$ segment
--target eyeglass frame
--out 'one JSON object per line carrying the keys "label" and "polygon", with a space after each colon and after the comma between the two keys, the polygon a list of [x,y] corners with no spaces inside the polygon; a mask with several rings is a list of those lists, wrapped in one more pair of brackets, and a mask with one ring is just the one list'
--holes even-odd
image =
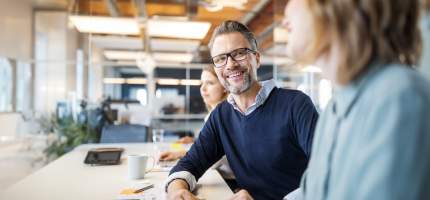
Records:
{"label": "eyeglass frame", "polygon": [[[215,56],[211,58],[211,60],[215,68],[221,68],[225,66],[227,64],[229,56],[233,61],[237,62],[240,61],[245,60],[245,59],[250,52],[255,54],[259,52],[246,47],[243,48],[238,48],[229,52],[229,53],[220,54]],[[236,60],[231,54],[239,50],[243,50],[242,49],[246,50],[247,55],[242,59]],[[227,57],[225,63],[223,65],[217,66],[213,60],[215,57],[222,56],[222,55],[226,55]]]}

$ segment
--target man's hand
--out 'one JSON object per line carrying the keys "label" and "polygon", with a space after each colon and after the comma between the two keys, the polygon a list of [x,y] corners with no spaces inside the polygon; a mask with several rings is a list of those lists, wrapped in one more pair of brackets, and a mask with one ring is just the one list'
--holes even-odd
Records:
{"label": "man's hand", "polygon": [[238,192],[234,194],[232,198],[229,199],[231,200],[253,200],[253,198],[251,196],[246,190],[243,189]]}
{"label": "man's hand", "polygon": [[185,189],[179,189],[168,193],[167,195],[167,199],[170,200],[200,200],[197,197],[192,194],[189,190]]}
{"label": "man's hand", "polygon": [[170,200],[198,200],[198,198],[191,193],[188,188],[188,184],[183,180],[179,179],[175,180],[174,180],[168,185],[167,192],[167,199]]}

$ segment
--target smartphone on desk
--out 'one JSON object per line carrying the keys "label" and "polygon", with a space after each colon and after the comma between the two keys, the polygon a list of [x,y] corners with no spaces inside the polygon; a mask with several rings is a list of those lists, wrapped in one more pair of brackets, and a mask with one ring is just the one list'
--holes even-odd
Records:
{"label": "smartphone on desk", "polygon": [[85,164],[96,165],[115,165],[120,164],[121,157],[122,153],[125,150],[122,148],[96,148],[94,149],[90,149],[87,153],[86,157],[84,161]]}

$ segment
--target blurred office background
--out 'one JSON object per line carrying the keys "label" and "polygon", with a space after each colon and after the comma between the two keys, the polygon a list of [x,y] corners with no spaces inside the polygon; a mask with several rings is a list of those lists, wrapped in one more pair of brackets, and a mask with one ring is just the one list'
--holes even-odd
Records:
{"label": "blurred office background", "polygon": [[256,35],[262,57],[262,65],[258,71],[259,80],[275,79],[278,86],[302,90],[311,97],[318,109],[322,110],[331,97],[332,87],[330,82],[321,78],[321,70],[313,66],[299,66],[285,56],[285,46],[288,36],[286,31],[282,26],[283,10],[287,0],[0,0],[0,170],[4,172],[13,169],[11,173],[0,173],[0,189],[10,185],[81,143],[100,142],[103,131],[114,130],[125,132],[138,129],[145,134],[144,141],[151,142],[151,129],[165,129],[165,137],[173,141],[182,136],[195,134],[202,127],[204,118],[207,112],[199,91],[201,68],[210,63],[208,43],[214,28],[226,19],[237,20],[247,25]]}

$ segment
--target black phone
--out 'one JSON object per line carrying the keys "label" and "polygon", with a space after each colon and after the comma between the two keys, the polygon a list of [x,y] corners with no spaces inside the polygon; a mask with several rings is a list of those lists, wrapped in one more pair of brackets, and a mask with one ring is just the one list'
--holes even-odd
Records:
{"label": "black phone", "polygon": [[121,155],[124,150],[123,148],[97,148],[89,150],[84,161],[85,164],[98,165],[115,165],[120,164],[120,161]]}

